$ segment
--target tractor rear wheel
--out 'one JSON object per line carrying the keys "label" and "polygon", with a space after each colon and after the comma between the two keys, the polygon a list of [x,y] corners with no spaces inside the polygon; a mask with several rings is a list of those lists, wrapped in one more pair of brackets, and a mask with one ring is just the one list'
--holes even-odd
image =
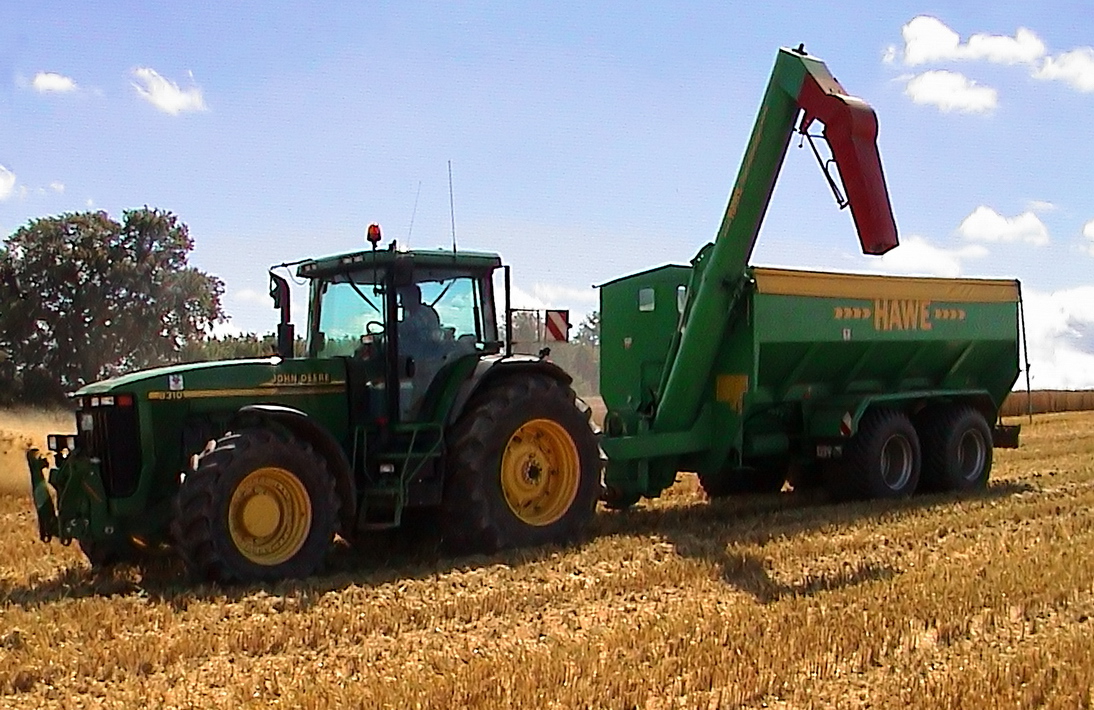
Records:
{"label": "tractor rear wheel", "polygon": [[983,415],[976,408],[965,407],[943,407],[927,409],[918,420],[918,430],[923,449],[923,463],[922,484],[930,490],[941,491],[967,491],[985,488],[990,473],[993,453],[991,431]]}
{"label": "tractor rear wheel", "polygon": [[337,528],[338,501],[333,478],[328,472],[325,461],[308,444],[286,433],[251,427],[218,439],[215,448],[201,456],[195,469],[182,479],[172,531],[175,545],[194,578],[225,582],[251,582],[305,577],[315,572],[322,562]]}
{"label": "tractor rear wheel", "polygon": [[442,530],[445,546],[454,552],[491,551],[504,548],[568,543],[583,533],[592,518],[601,489],[599,447],[586,413],[575,407],[575,395],[569,387],[549,377],[533,374],[500,378],[475,396],[448,435],[447,477],[442,505]]}
{"label": "tractor rear wheel", "polygon": [[915,491],[919,481],[921,465],[921,449],[916,431],[908,417],[903,411],[887,408],[870,409],[863,417],[857,432],[844,447],[843,457],[828,464],[825,470],[826,488],[836,499],[892,499],[910,496]]}

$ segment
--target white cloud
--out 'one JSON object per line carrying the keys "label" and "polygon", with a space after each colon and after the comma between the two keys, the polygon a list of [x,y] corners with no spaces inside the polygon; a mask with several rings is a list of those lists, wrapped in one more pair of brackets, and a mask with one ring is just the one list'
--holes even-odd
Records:
{"label": "white cloud", "polygon": [[1003,64],[1031,63],[1042,57],[1046,50],[1044,43],[1032,31],[1025,28],[1018,28],[1014,36],[983,34],[973,34],[966,43],[962,43],[959,34],[935,17],[922,15],[914,18],[902,27],[904,42],[904,63],[913,66],[945,60],[978,59]]}
{"label": "white cloud", "polygon": [[[265,289],[260,286],[262,280],[255,278],[242,285],[233,286],[229,285],[223,298],[224,310],[229,319],[226,323],[213,325],[211,333],[220,337],[250,333],[266,334],[274,331],[278,318],[278,313],[273,307],[273,303]],[[306,285],[295,284],[295,280],[289,279],[291,316],[297,323],[297,333],[302,335],[309,296]]]}
{"label": "white cloud", "polygon": [[139,95],[158,109],[173,116],[183,112],[202,111],[207,109],[200,87],[192,86],[186,90],[181,89],[177,83],[162,76],[153,69],[145,67],[139,67],[132,72],[137,81],[132,83]]}
{"label": "white cloud", "polygon": [[994,88],[980,85],[959,73],[942,70],[933,70],[915,76],[908,80],[904,93],[916,103],[936,106],[944,112],[956,111],[964,113],[985,113],[994,110],[998,104],[998,94]]}
{"label": "white cloud", "polygon": [[567,308],[575,314],[593,310],[597,306],[599,295],[597,290],[593,288],[583,289],[553,284],[535,283],[529,292],[516,286],[512,287],[512,302],[514,308],[535,309],[539,310],[552,308]]}
{"label": "white cloud", "polygon": [[1087,241],[1088,242],[1081,246],[1081,250],[1093,256],[1094,256],[1094,218],[1083,225],[1082,234]]}
{"label": "white cloud", "polygon": [[94,201],[92,198],[88,198],[85,203],[86,207],[89,208],[93,208],[94,206]]}
{"label": "white cloud", "polygon": [[1057,206],[1053,203],[1049,201],[1039,200],[1031,200],[1027,206],[1027,210],[1035,212],[1047,212],[1056,210]]}
{"label": "white cloud", "polygon": [[77,90],[76,82],[69,77],[53,72],[39,72],[34,77],[32,81],[33,88],[40,93],[65,93]]}
{"label": "white cloud", "polygon": [[1019,26],[1014,37],[1002,35],[976,34],[969,38],[966,53],[970,59],[983,59],[993,63],[1008,64],[1031,63],[1044,55],[1046,50],[1044,43],[1030,30]]}
{"label": "white cloud", "polygon": [[0,201],[6,200],[12,195],[16,182],[16,178],[15,174],[2,165],[0,165]]}
{"label": "white cloud", "polygon": [[901,244],[887,253],[877,260],[872,262],[877,270],[896,272],[907,274],[953,278],[962,275],[962,261],[981,258],[988,254],[987,248],[979,245],[970,245],[955,249],[944,249],[933,245],[922,237],[915,235],[901,239]]}
{"label": "white cloud", "polygon": [[1045,294],[1024,288],[1025,322],[1029,352],[1031,385],[1035,388],[1078,389],[1094,387],[1094,286],[1083,286]]}
{"label": "white cloud", "polygon": [[882,61],[887,64],[893,63],[896,59],[898,55],[898,51],[895,45],[889,45],[884,51],[882,58]]}
{"label": "white cloud", "polygon": [[239,337],[247,334],[247,331],[237,325],[236,326],[230,317],[227,321],[213,324],[209,332],[209,337],[218,338],[235,337]]}
{"label": "white cloud", "polygon": [[55,192],[61,194],[63,194],[65,190],[65,185],[58,181],[54,181],[50,183],[49,188]]}
{"label": "white cloud", "polygon": [[1038,69],[1033,72],[1033,76],[1039,79],[1064,81],[1076,89],[1083,92],[1094,92],[1094,48],[1088,47],[1082,47],[1051,57],[1047,57]]}
{"label": "white cloud", "polygon": [[959,233],[966,238],[974,241],[995,242],[1025,242],[1039,247],[1049,244],[1049,235],[1046,225],[1030,210],[1014,217],[1005,217],[989,207],[981,205],[966,217],[958,228]]}

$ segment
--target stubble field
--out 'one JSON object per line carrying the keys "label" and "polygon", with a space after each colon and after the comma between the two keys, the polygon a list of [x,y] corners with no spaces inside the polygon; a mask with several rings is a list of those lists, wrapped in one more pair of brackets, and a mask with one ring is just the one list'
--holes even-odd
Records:
{"label": "stubble field", "polygon": [[[840,505],[794,493],[708,503],[687,475],[664,497],[623,515],[600,512],[589,540],[571,550],[544,549],[459,559],[442,558],[427,542],[378,537],[371,552],[336,551],[326,576],[272,586],[227,589],[185,585],[174,562],[93,575],[76,549],[40,544],[27,495],[0,495],[0,707],[393,707],[823,708],[832,707],[1074,708],[1094,706],[1094,414],[1040,415],[1024,428],[1022,449],[999,452],[991,487],[977,497],[928,496],[897,503]],[[21,442],[41,436],[52,420],[0,417],[0,479],[24,491]]]}

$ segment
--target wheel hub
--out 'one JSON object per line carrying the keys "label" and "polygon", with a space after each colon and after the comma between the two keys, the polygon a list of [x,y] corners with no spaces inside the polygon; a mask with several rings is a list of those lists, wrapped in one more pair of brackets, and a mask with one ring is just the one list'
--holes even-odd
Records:
{"label": "wheel hub", "polygon": [[522,521],[535,526],[549,525],[562,517],[576,498],[580,480],[580,462],[575,443],[563,426],[551,419],[535,419],[525,423],[512,434],[503,452],[501,471],[501,488],[509,509]]}
{"label": "wheel hub", "polygon": [[903,436],[894,435],[888,438],[882,447],[880,465],[883,479],[886,485],[893,490],[903,489],[912,475],[913,463],[911,443]]}
{"label": "wheel hub", "polygon": [[264,565],[276,565],[291,559],[303,546],[311,529],[312,511],[310,498],[304,485],[291,471],[278,467],[265,467],[254,470],[244,477],[236,487],[229,503],[228,518],[230,538],[238,552],[254,563]]}
{"label": "wheel hub", "polygon": [[979,477],[984,467],[986,458],[985,443],[978,432],[974,430],[969,430],[962,435],[958,448],[958,458],[961,474],[965,480],[974,480]]}

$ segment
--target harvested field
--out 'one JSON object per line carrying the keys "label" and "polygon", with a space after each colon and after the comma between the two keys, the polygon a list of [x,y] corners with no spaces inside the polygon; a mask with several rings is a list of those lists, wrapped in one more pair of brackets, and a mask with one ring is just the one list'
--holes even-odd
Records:
{"label": "harvested field", "polygon": [[23,410],[7,411],[0,410],[0,495],[11,494],[29,494],[30,489],[25,452],[30,447],[35,447],[45,450],[47,433],[75,433],[75,420],[70,412],[58,411]]}
{"label": "harvested field", "polygon": [[1094,692],[1094,414],[1052,414],[1025,424],[1022,449],[999,452],[990,490],[972,497],[928,496],[897,503],[834,506],[796,493],[708,503],[687,475],[664,497],[627,514],[599,514],[590,540],[571,550],[542,549],[484,557],[444,559],[427,542],[377,537],[371,552],[338,551],[327,576],[298,583],[236,589],[184,586],[172,562],[94,575],[76,549],[38,544],[28,499],[0,497],[0,707],[67,707],[579,707],[644,708],[779,707],[964,708],[1091,707]]}

